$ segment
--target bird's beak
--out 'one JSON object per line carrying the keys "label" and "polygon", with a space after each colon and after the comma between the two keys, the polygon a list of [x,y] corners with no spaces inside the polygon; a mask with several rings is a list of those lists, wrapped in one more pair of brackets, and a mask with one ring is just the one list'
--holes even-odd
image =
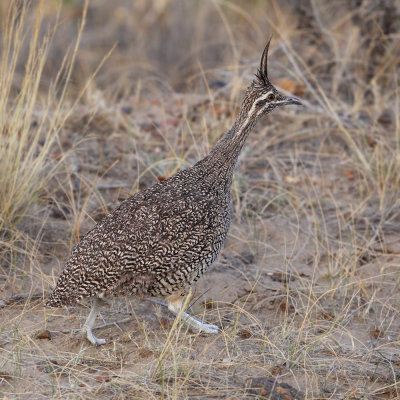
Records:
{"label": "bird's beak", "polygon": [[297,105],[303,105],[302,101],[298,98],[293,96],[285,96],[284,99],[284,105],[292,105],[290,104]]}

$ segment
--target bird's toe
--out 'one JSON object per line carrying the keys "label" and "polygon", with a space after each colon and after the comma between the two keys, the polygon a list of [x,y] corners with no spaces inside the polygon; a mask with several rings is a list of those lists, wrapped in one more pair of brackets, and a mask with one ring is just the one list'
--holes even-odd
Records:
{"label": "bird's toe", "polygon": [[106,340],[104,339],[99,338],[95,338],[95,343],[94,343],[97,348],[100,345],[102,345],[106,343]]}
{"label": "bird's toe", "polygon": [[212,334],[216,334],[221,333],[221,329],[217,326],[216,325],[206,324],[202,323],[199,330],[202,332]]}

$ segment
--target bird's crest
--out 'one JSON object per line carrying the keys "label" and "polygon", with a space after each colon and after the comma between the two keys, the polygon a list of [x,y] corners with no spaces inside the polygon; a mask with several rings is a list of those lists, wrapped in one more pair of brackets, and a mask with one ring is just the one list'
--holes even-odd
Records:
{"label": "bird's crest", "polygon": [[259,68],[256,74],[257,78],[262,82],[267,85],[269,83],[267,66],[268,52],[271,39],[267,42],[267,43],[263,52]]}

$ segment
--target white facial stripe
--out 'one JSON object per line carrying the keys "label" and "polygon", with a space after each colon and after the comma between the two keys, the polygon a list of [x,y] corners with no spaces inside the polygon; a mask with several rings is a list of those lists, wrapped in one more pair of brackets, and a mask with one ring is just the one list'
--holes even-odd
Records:
{"label": "white facial stripe", "polygon": [[[274,91],[270,91],[265,94],[264,94],[255,100],[248,114],[248,116],[245,121],[240,130],[239,129],[235,136],[239,136],[244,128],[247,126],[259,101],[267,99],[267,97]],[[264,106],[262,109],[257,112],[256,116],[257,116],[264,111]]]}
{"label": "white facial stripe", "polygon": [[263,113],[264,111],[264,107],[258,111],[256,115],[257,116]]}
{"label": "white facial stripe", "polygon": [[265,94],[261,96],[259,96],[261,97],[257,99],[257,101],[266,99],[269,95],[273,93],[273,91],[270,91]]}

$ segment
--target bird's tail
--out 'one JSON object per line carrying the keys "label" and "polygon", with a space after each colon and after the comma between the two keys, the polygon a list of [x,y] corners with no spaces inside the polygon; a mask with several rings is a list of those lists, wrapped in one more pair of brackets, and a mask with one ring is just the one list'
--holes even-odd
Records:
{"label": "bird's tail", "polygon": [[56,287],[45,302],[46,307],[54,307],[54,308],[77,303],[81,298],[81,296],[77,296],[72,293],[67,293],[63,291],[58,287]]}
{"label": "bird's tail", "polygon": [[64,305],[64,304],[60,296],[58,295],[57,290],[56,288],[50,295],[46,301],[45,300],[45,305],[48,307],[60,307]]}

